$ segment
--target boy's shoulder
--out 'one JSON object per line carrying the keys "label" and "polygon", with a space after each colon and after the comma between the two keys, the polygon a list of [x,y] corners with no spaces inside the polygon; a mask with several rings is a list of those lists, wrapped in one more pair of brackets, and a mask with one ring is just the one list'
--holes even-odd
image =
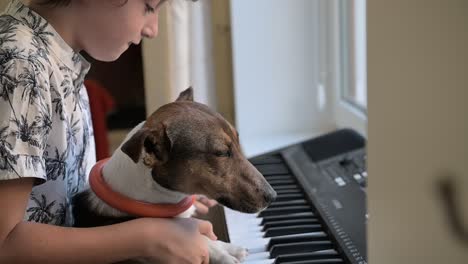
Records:
{"label": "boy's shoulder", "polygon": [[7,14],[2,14],[0,17],[0,47],[2,48],[5,46],[15,46],[19,48],[29,48],[32,46],[34,46],[31,40],[34,38],[34,30],[28,25],[26,21],[21,21]]}
{"label": "boy's shoulder", "polygon": [[2,63],[9,63],[6,61],[14,61],[14,59],[18,59],[27,61],[32,64],[36,64],[40,65],[43,70],[46,66],[50,66],[49,53],[47,50],[45,53],[46,45],[42,42],[48,40],[35,32],[29,21],[22,21],[8,14],[2,14],[0,17],[0,59]]}

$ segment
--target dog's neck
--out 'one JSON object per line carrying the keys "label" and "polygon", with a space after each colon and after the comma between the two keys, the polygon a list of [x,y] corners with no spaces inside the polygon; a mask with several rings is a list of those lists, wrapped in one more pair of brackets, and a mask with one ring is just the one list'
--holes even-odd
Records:
{"label": "dog's neck", "polygon": [[143,201],[150,203],[168,203],[173,204],[178,202],[187,196],[186,194],[170,190],[161,186],[153,180],[150,169],[144,165],[141,161],[135,164],[130,158],[119,149],[118,149],[105,165],[103,169],[103,176],[105,180],[113,190],[133,199]]}
{"label": "dog's neck", "polygon": [[[105,165],[102,171],[103,177],[112,190],[132,199],[149,203],[160,204],[176,204],[188,196],[186,194],[174,191],[163,187],[154,181],[151,174],[151,169],[144,165],[141,161],[134,163],[126,154],[121,151],[119,147]],[[111,216],[125,216],[127,214],[109,206],[92,192],[90,199],[93,207],[101,214]],[[143,126],[144,122],[142,122],[129,133],[124,141],[128,140],[135,132]]]}

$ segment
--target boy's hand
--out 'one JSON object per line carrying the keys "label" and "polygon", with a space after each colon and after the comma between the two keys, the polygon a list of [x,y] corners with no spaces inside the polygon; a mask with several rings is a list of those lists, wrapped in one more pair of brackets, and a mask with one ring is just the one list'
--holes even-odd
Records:
{"label": "boy's hand", "polygon": [[196,195],[196,200],[194,204],[194,205],[196,208],[195,216],[196,215],[203,215],[208,213],[209,209],[210,208],[218,204],[216,200],[210,199],[203,195]]}
{"label": "boy's hand", "polygon": [[177,218],[169,219],[147,218],[136,219],[139,228],[143,231],[143,235],[138,234],[139,241],[144,243],[140,247],[144,250],[140,255],[145,259],[150,262],[173,264],[209,264],[209,249],[207,243],[206,237],[212,240],[218,239],[213,232],[212,224],[207,221],[191,218]]}

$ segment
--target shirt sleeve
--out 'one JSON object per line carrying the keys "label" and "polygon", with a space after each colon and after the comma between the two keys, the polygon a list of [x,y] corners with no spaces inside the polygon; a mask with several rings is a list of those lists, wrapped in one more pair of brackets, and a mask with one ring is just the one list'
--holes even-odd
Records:
{"label": "shirt sleeve", "polygon": [[0,180],[14,179],[26,177],[32,177],[36,179],[35,184],[41,184],[47,180],[45,165],[45,160],[43,156],[49,134],[52,127],[52,123],[51,100],[49,82],[47,76],[36,63],[27,59],[14,59],[6,62],[0,62]]}

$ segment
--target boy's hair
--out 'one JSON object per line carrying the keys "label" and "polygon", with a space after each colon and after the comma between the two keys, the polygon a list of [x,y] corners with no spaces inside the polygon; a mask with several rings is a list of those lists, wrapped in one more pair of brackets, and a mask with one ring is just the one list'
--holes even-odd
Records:
{"label": "boy's hair", "polygon": [[[55,6],[65,6],[69,5],[72,0],[41,0],[40,3],[40,4],[44,5]],[[122,3],[124,4],[129,0],[126,0]],[[196,2],[198,0],[191,0],[192,2]]]}
{"label": "boy's hair", "polygon": [[40,3],[41,5],[58,6],[66,6],[70,4],[71,0],[41,0]]}

